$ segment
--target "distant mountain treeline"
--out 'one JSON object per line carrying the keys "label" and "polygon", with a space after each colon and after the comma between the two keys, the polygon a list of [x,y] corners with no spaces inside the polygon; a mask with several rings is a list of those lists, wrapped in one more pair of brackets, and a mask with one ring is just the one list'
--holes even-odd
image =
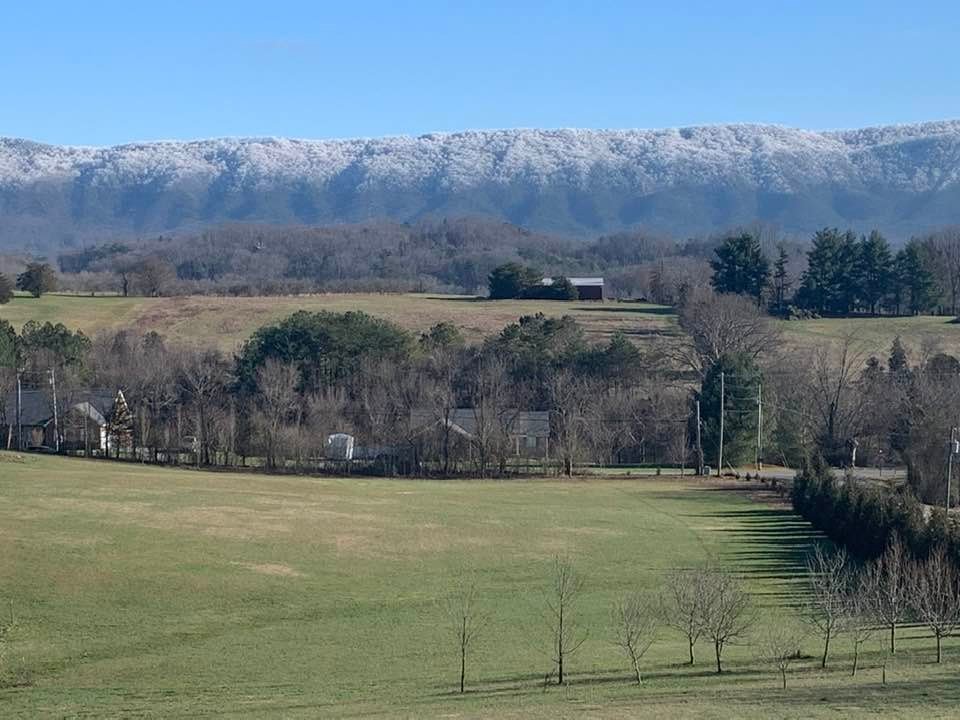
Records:
{"label": "distant mountain treeline", "polygon": [[140,143],[104,148],[54,146],[0,137],[0,248],[47,252],[110,238],[191,232],[229,222],[319,225],[376,221],[414,222],[429,217],[478,216],[581,239],[639,226],[679,236],[711,233],[757,220],[806,236],[825,226],[854,229],[859,235],[875,228],[897,242],[933,227],[960,222],[960,122],[950,121],[836,132],[816,132],[775,126],[734,125],[655,130],[507,130],[433,134],[414,137],[320,141],[262,138]]}

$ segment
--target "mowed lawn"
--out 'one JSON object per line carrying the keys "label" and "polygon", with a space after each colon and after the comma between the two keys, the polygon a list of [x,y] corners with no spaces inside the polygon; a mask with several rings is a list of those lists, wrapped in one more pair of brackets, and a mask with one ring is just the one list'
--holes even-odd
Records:
{"label": "mowed lawn", "polygon": [[[762,605],[762,627],[794,621],[803,586],[798,574],[813,533],[788,510],[750,500],[745,492],[673,478],[511,482],[326,479],[212,473],[0,453],[0,605],[12,603],[18,622],[7,657],[0,717],[352,717],[749,717],[954,717],[960,697],[960,640],[948,640],[944,666],[931,664],[933,643],[912,628],[881,687],[879,639],[871,641],[862,673],[850,678],[848,643],[840,639],[831,668],[823,674],[812,657],[799,663],[786,692],[749,646],[729,649],[729,673],[717,678],[711,671],[710,649],[702,643],[697,667],[684,667],[684,639],[665,630],[647,658],[645,686],[632,685],[627,665],[610,642],[610,603],[634,587],[653,592],[667,570],[711,560],[741,574]],[[543,687],[552,663],[543,611],[552,557],[568,552],[582,572],[586,588],[577,612],[588,639],[568,665],[572,681],[566,688]],[[456,657],[436,603],[464,568],[472,568],[491,618],[477,657],[468,670],[469,694],[456,695]],[[819,647],[810,639],[803,649],[813,656]]]}

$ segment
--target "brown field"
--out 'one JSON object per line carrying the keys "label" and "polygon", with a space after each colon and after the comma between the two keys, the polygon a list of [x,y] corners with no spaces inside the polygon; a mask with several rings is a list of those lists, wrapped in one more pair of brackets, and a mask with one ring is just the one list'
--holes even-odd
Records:
{"label": "brown field", "polygon": [[0,307],[0,316],[18,327],[29,320],[60,322],[91,335],[105,329],[133,328],[142,331],[155,331],[174,340],[195,344],[214,344],[228,352],[248,338],[256,328],[279,320],[298,310],[342,312],[355,309],[392,321],[414,332],[422,332],[438,322],[451,322],[459,326],[469,341],[477,341],[496,333],[523,315],[542,313],[553,316],[573,315],[592,339],[603,340],[619,330],[637,339],[677,334],[676,320],[669,308],[648,304],[608,302],[490,301],[467,296],[357,293],[267,297],[225,297],[203,296],[155,298],[105,296],[99,297],[53,294],[37,299],[19,296],[8,305]]}
{"label": "brown field", "polygon": [[[232,297],[198,296],[156,298],[51,294],[38,299],[21,295],[0,308],[0,319],[7,319],[18,328],[29,320],[60,322],[93,335],[102,330],[130,328],[142,331],[155,331],[175,341],[198,345],[212,344],[227,352],[232,351],[259,327],[277,321],[298,310],[342,312],[355,309],[386,319],[418,333],[443,320],[457,325],[472,343],[494,334],[523,315],[543,313],[549,316],[571,315],[583,326],[589,339],[602,342],[619,330],[642,346],[677,337],[680,331],[672,309],[661,305],[621,302],[490,301],[464,295],[348,293],[264,297]],[[894,338],[899,335],[916,361],[924,345],[960,356],[960,324],[954,324],[952,317],[922,316],[918,317],[826,319],[782,322],[783,350],[800,350],[836,341],[852,333],[865,352],[885,356]]]}

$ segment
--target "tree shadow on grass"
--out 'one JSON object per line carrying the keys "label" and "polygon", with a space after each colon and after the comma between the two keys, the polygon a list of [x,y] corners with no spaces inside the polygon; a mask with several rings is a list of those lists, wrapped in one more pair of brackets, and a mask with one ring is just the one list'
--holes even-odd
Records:
{"label": "tree shadow on grass", "polygon": [[478,296],[456,296],[434,295],[424,295],[425,299],[439,301],[461,303],[496,302],[489,298]]}
{"label": "tree shadow on grass", "polygon": [[[492,678],[477,678],[462,695],[452,682],[434,686],[433,698],[479,697],[494,698],[520,697],[564,687],[569,688],[600,687],[615,685],[636,686],[635,678],[626,666],[622,668],[602,668],[586,672],[567,672],[564,686],[557,686],[554,677],[545,672],[540,674],[522,674]],[[752,666],[731,664],[718,675],[709,663],[704,662],[692,667],[686,664],[655,664],[641,669],[643,681],[653,683],[658,681],[681,682],[692,680],[705,681],[707,689],[714,683],[740,682],[760,679],[767,676]],[[676,696],[682,691],[662,686],[657,692],[664,696]],[[544,681],[549,676],[549,682]]]}
{"label": "tree shadow on grass", "polygon": [[641,315],[674,316],[677,312],[673,309],[668,307],[646,307],[642,306],[636,307],[608,306],[581,306],[576,309],[586,312],[618,314]]}
{"label": "tree shadow on grass", "polygon": [[797,600],[805,590],[802,583],[806,567],[806,558],[823,536],[810,525],[790,510],[778,508],[757,507],[741,510],[727,510],[686,516],[705,519],[733,521],[728,525],[712,528],[710,532],[721,533],[733,542],[723,544],[720,556],[738,572],[760,579],[778,581],[778,589],[767,594],[779,597],[788,602]]}
{"label": "tree shadow on grass", "polygon": [[[850,712],[865,713],[868,706],[887,705],[892,702],[895,708],[908,708],[957,707],[960,702],[960,684],[953,678],[889,681],[884,686],[880,681],[867,683],[830,678],[821,684],[796,685],[802,674],[788,674],[788,687],[785,691],[776,686],[775,676],[771,674],[770,688],[744,688],[737,692],[737,702],[764,704],[772,702],[785,702],[794,705],[813,705],[846,706]],[[843,716],[844,707],[836,707],[839,716]]]}

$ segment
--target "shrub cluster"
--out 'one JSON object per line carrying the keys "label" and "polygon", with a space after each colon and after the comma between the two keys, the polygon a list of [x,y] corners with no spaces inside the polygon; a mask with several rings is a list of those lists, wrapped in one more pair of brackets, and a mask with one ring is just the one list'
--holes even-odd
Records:
{"label": "shrub cluster", "polygon": [[942,509],[933,509],[927,518],[923,506],[907,489],[899,491],[850,479],[842,480],[835,478],[822,460],[817,459],[800,472],[794,480],[791,494],[793,509],[833,541],[860,559],[877,558],[895,537],[899,537],[916,558],[923,559],[936,547],[944,545],[955,562],[960,560],[960,533]]}

